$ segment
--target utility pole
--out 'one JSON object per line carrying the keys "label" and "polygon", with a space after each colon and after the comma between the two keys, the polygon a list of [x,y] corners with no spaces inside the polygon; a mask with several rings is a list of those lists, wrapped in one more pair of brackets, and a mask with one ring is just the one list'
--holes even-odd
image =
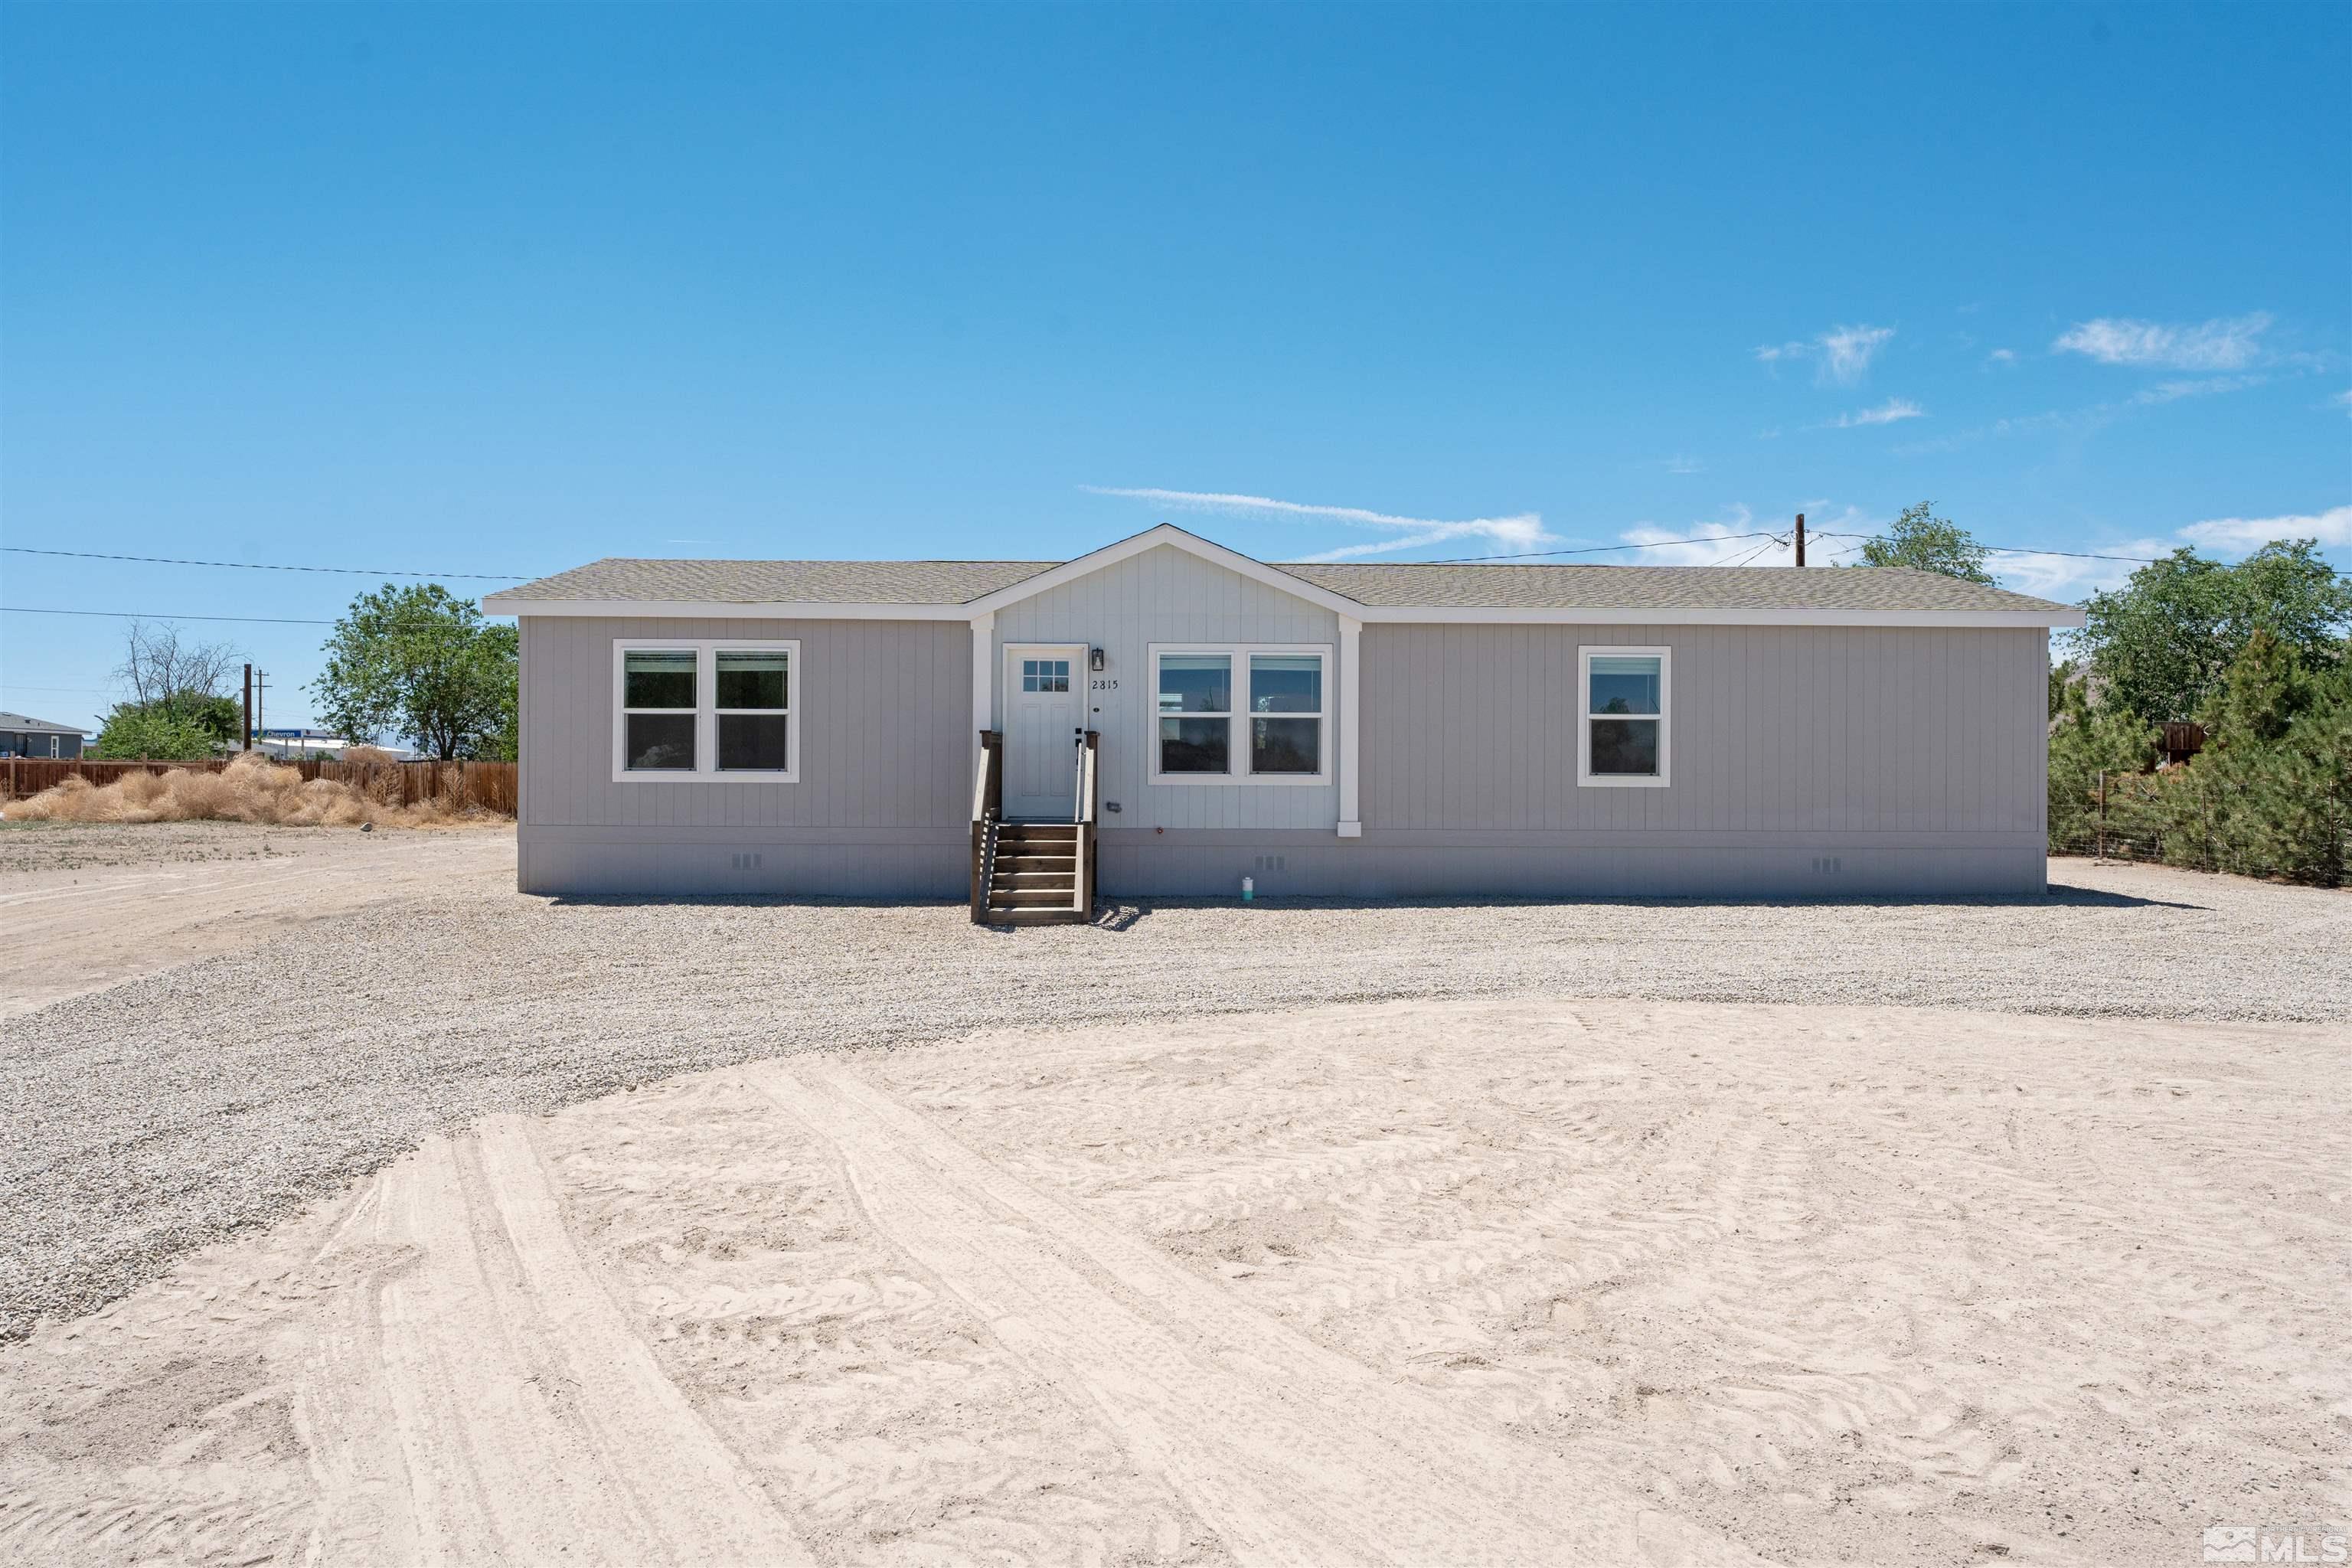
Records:
{"label": "utility pole", "polygon": [[1806,565],[1805,518],[1802,512],[1796,514],[1794,537],[1795,564],[1799,569]]}
{"label": "utility pole", "polygon": [[248,661],[244,667],[243,722],[243,738],[242,750],[248,752],[252,749],[254,734],[254,668]]}

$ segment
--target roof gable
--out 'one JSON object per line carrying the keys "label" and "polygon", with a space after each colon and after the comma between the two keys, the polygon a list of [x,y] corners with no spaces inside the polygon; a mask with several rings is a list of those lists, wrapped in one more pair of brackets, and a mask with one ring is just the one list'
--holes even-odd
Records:
{"label": "roof gable", "polygon": [[1165,522],[967,603],[966,608],[974,615],[989,613],[1161,546],[1175,548],[1255,582],[1340,615],[1360,616],[1364,606],[1360,602],[1328,587],[1218,544]]}

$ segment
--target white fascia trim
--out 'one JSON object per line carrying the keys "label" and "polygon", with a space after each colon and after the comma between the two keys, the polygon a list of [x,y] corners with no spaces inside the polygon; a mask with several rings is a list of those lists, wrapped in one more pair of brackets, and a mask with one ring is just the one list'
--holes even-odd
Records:
{"label": "white fascia trim", "polygon": [[1517,608],[1383,606],[1363,608],[1352,613],[1370,624],[1470,624],[1811,626],[1989,628],[2080,627],[2086,623],[2083,611],[2064,607],[2045,611],[1927,611],[1797,609],[1628,608],[1624,607]]}
{"label": "white fascia trim", "polygon": [[484,614],[522,616],[669,618],[699,620],[744,619],[962,621],[972,619],[971,607],[963,605],[701,601],[583,600],[530,600],[493,595],[480,601]]}
{"label": "white fascia trim", "polygon": [[[1581,625],[1908,627],[1913,628],[2077,628],[2086,624],[2084,613],[2073,607],[2042,611],[1923,611],[1787,609],[1640,609],[1614,607],[1517,609],[1450,606],[1366,606],[1343,599],[1323,606],[1367,624]],[[509,601],[494,595],[481,602],[485,614],[520,616],[653,618],[708,621],[731,619],[904,621],[971,621],[977,605],[888,605],[693,601]],[[1270,584],[1278,590],[1314,601],[1312,586],[1295,579]]]}
{"label": "white fascia trim", "polygon": [[1163,544],[1179,549],[1261,584],[1337,614],[1361,616],[1366,609],[1361,604],[1165,522],[961,605],[964,614],[996,610],[1057,587]]}

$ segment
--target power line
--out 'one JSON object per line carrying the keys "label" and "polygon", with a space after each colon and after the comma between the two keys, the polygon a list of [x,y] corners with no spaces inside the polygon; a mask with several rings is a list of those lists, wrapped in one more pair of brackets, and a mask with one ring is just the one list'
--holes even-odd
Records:
{"label": "power line", "polygon": [[1448,558],[1425,563],[1474,563],[1486,562],[1519,560],[1566,555],[1578,555],[1655,548],[1667,545],[1689,543],[1711,543],[1758,538],[1780,537],[1767,531],[1743,533],[1719,534],[1565,550],[1463,558]]}
{"label": "power line", "polygon": [[[2008,547],[1983,545],[1988,552],[2047,555],[2069,558],[2152,563],[2165,558],[2149,558],[2104,553],[2071,552],[2034,547]],[[1877,539],[1885,536],[1828,531],[1811,531],[1818,537],[1841,537],[1861,540]]]}
{"label": "power line", "polygon": [[51,615],[162,621],[201,621],[290,625],[333,626],[337,622],[321,619],[114,612],[0,605],[0,613]]}
{"label": "power line", "polygon": [[383,577],[455,578],[520,583],[528,579],[529,574],[485,574],[421,572],[270,563],[236,563],[178,558],[166,558],[18,547],[0,547],[9,552],[57,557],[256,570],[362,575]]}
{"label": "power line", "polygon": [[1783,548],[1788,547],[1789,542],[1786,538],[1768,535],[1766,542],[1745,552],[1733,560],[1717,563],[1718,565],[1732,566],[1743,564],[1776,546]]}

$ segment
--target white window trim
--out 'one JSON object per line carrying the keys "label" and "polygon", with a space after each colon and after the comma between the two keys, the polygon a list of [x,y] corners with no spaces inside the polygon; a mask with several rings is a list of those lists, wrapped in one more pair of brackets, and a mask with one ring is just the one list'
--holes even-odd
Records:
{"label": "white window trim", "polygon": [[[802,763],[800,718],[804,700],[805,669],[798,639],[688,639],[645,637],[613,640],[612,754],[614,782],[630,784],[798,784]],[[791,765],[785,770],[719,770],[717,765],[716,656],[720,650],[780,652],[788,656],[787,752]],[[625,765],[625,656],[632,651],[697,651],[696,768],[692,770],[630,770]]]}
{"label": "white window trim", "polygon": [[[1578,767],[1580,787],[1662,788],[1670,786],[1672,744],[1671,709],[1672,695],[1671,648],[1661,646],[1587,646],[1579,647],[1577,694]],[[1658,772],[1655,775],[1614,774],[1594,775],[1591,764],[1591,723],[1596,716],[1590,711],[1591,660],[1597,657],[1656,657],[1660,661],[1659,740]]]}
{"label": "white window trim", "polygon": [[[1336,675],[1335,645],[1294,643],[1154,643],[1147,645],[1146,689],[1141,697],[1146,706],[1147,783],[1154,786],[1328,786],[1333,783],[1336,713],[1333,698]],[[1254,655],[1318,655],[1322,661],[1321,706],[1315,714],[1268,714],[1264,717],[1314,718],[1319,721],[1318,771],[1313,773],[1255,773],[1248,771],[1249,738],[1236,728],[1229,733],[1229,758],[1235,770],[1222,774],[1160,772],[1160,720],[1164,716],[1159,709],[1160,661],[1163,656],[1230,656],[1234,660],[1233,699],[1238,704],[1225,718],[1235,727],[1255,716],[1248,709],[1248,658]]]}

